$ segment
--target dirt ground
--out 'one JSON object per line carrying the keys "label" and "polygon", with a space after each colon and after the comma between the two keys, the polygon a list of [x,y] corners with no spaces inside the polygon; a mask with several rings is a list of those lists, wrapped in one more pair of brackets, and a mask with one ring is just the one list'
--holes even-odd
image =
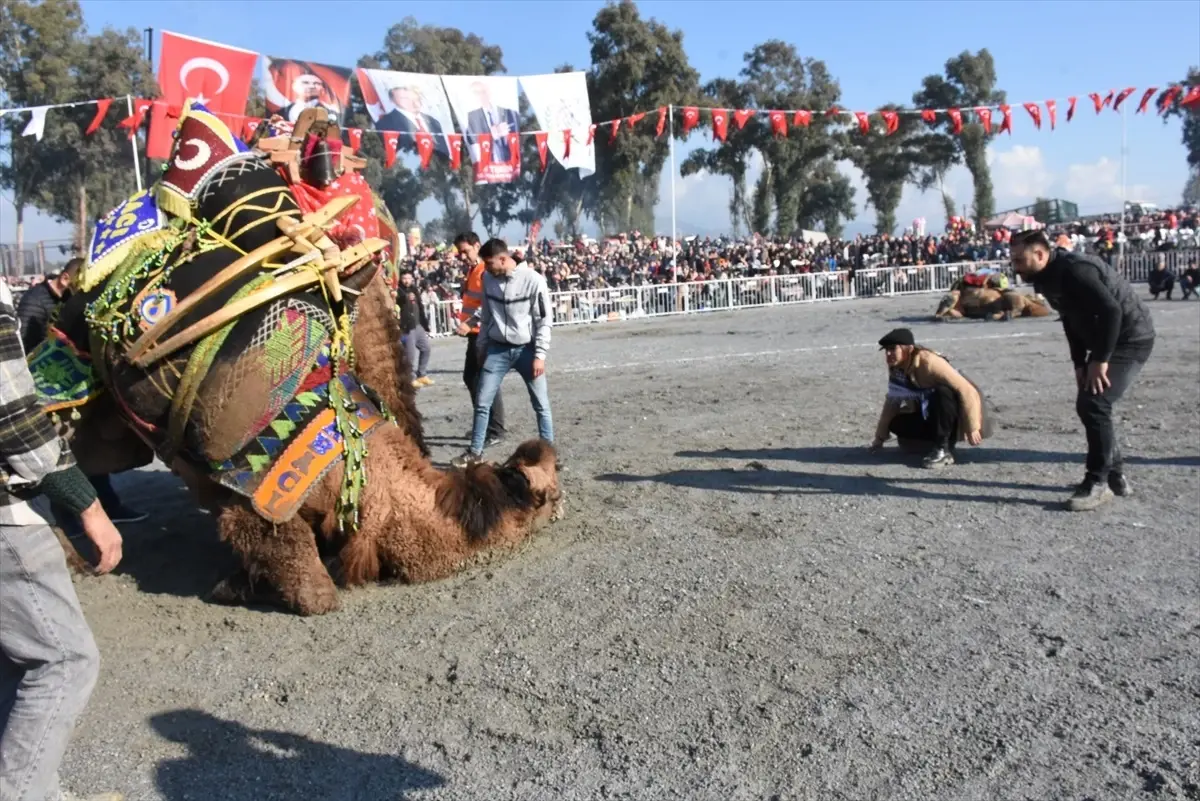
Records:
{"label": "dirt ground", "polygon": [[[153,513],[147,524],[126,526],[126,561],[119,575],[78,581],[80,595],[103,654],[102,676],[65,759],[63,784],[79,792],[122,790],[130,801],[342,801],[558,799],[1038,799],[1200,798],[1200,303],[1151,303],[1160,337],[1151,360],[1120,412],[1135,495],[1089,516],[1059,510],[1081,473],[1084,437],[1073,410],[1073,380],[1060,325],[1054,321],[925,323],[938,298],[926,296],[729,313],[556,330],[549,365],[557,438],[567,460],[568,517],[526,546],[440,583],[348,591],[339,613],[309,620],[265,609],[220,607],[201,598],[232,564],[208,517],[191,510],[181,485],[167,471],[142,471],[116,479],[123,497]],[[900,323],[946,354],[985,389],[1001,411],[995,437],[947,472],[926,472],[891,446],[879,457],[866,453],[885,388],[885,367],[873,342]],[[458,373],[464,343],[453,339],[434,346],[434,386],[418,396],[440,461],[464,446],[470,411]],[[511,427],[519,438],[537,430],[518,378],[506,382]]]}

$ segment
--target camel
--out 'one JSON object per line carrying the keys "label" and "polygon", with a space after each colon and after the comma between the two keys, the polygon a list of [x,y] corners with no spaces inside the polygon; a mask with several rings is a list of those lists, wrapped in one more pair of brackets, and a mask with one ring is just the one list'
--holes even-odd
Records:
{"label": "camel", "polygon": [[[562,512],[555,451],[548,442],[526,441],[504,465],[479,464],[466,471],[441,472],[429,462],[407,364],[379,262],[387,244],[362,215],[352,229],[337,219],[362,198],[329,197],[326,188],[354,185],[343,170],[321,175],[311,165],[329,167],[336,126],[308,131],[295,143],[305,156],[303,168],[269,146],[245,152],[204,108],[188,103],[173,156],[157,189],[167,220],[162,236],[130,250],[105,274],[84,270],[86,284],[64,304],[50,336],[30,357],[32,371],[68,349],[102,390],[84,401],[49,407],[92,473],[145,464],[156,454],[184,479],[199,503],[216,513],[218,533],[242,559],[243,569],[214,588],[211,598],[229,603],[271,599],[302,615],[327,613],[339,607],[338,590],[321,557],[333,557],[346,587],[388,577],[423,582],[447,575],[466,559],[487,548],[513,544]],[[101,222],[99,238],[137,213],[127,202]],[[199,156],[187,147],[200,139],[215,163],[192,170]],[[186,181],[193,170],[206,176],[199,185]],[[370,195],[364,184],[350,191]]]}
{"label": "camel", "polygon": [[1049,304],[1039,296],[1032,296],[1009,289],[1006,280],[999,281],[993,276],[973,274],[957,281],[948,293],[942,297],[934,316],[936,320],[971,319],[1007,320],[1020,317],[1043,317],[1052,313]]}

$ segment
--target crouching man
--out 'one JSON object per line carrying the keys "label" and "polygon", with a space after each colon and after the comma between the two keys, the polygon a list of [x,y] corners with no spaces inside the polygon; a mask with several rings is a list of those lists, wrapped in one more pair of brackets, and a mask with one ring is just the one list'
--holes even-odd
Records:
{"label": "crouching man", "polygon": [[942,356],[915,343],[911,330],[902,328],[888,333],[879,341],[888,369],[888,392],[870,450],[876,452],[894,434],[902,445],[919,447],[926,452],[922,463],[927,469],[955,464],[954,451],[957,443],[964,440],[975,447],[990,435],[990,421],[986,420],[983,395]]}

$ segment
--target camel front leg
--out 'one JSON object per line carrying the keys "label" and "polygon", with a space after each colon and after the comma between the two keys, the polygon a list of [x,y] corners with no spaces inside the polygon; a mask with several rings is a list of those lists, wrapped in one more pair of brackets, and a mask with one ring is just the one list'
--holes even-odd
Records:
{"label": "camel front leg", "polygon": [[321,560],[313,529],[299,515],[282,524],[275,524],[262,518],[243,502],[224,508],[218,519],[218,530],[222,539],[229,542],[242,559],[246,575],[229,578],[214,590],[214,597],[244,598],[248,592],[258,598],[252,583],[260,579],[276,590],[283,605],[301,615],[316,615],[334,611],[339,607],[337,588]]}

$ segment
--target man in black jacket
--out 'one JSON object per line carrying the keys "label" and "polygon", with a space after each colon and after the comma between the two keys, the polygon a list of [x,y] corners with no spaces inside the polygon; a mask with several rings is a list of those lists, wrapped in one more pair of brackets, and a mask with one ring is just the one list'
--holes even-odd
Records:
{"label": "man in black jacket", "polygon": [[1088,445],[1085,477],[1066,504],[1073,511],[1090,511],[1111,500],[1113,493],[1124,497],[1131,493],[1113,426],[1112,407],[1127,391],[1150,356],[1156,338],[1151,315],[1128,282],[1104,262],[1094,257],[1051,248],[1043,231],[1030,231],[1012,235],[1011,256],[1014,270],[1059,311],[1075,369],[1078,392],[1075,408],[1084,426]]}

